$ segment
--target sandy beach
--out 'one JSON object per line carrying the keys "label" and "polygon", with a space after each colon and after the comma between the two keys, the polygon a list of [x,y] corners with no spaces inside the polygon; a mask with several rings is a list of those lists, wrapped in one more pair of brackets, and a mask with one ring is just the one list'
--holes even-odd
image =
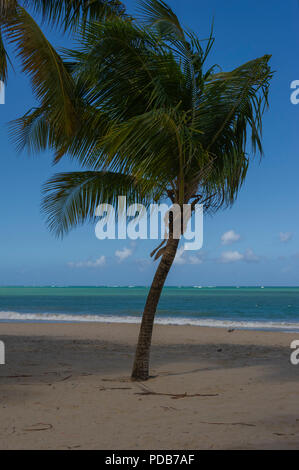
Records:
{"label": "sandy beach", "polygon": [[153,340],[151,370],[153,377],[145,383],[134,383],[129,379],[139,325],[121,324],[10,324],[0,323],[0,338],[6,346],[6,365],[0,367],[0,449],[244,449],[299,449],[299,366],[290,365],[290,341],[299,338],[299,334],[293,333],[242,331],[184,326],[156,326]]}

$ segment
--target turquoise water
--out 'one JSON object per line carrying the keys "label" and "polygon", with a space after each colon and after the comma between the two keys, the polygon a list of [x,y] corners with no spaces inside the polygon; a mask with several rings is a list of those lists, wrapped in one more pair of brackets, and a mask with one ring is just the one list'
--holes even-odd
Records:
{"label": "turquoise water", "polygon": [[[157,322],[168,324],[190,324],[195,325],[263,329],[276,329],[299,331],[299,288],[295,287],[267,287],[263,288],[259,287],[238,288],[234,287],[165,287],[157,314]],[[0,321],[78,321],[139,322],[148,290],[146,287],[0,287]]]}

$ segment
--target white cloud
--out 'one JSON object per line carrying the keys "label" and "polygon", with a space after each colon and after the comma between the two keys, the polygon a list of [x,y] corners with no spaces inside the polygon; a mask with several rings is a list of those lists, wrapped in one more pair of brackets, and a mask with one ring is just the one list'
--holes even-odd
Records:
{"label": "white cloud", "polygon": [[194,265],[198,265],[203,263],[203,258],[204,254],[201,252],[187,255],[187,253],[190,253],[190,251],[184,251],[184,247],[182,245],[182,247],[178,249],[174,262],[174,264],[179,265],[190,264]]}
{"label": "white cloud", "polygon": [[237,251],[226,251],[221,254],[220,262],[223,263],[232,263],[240,261],[244,259],[244,255]]}
{"label": "white cloud", "polygon": [[285,243],[291,240],[293,236],[293,233],[289,232],[280,232],[279,237],[281,242],[284,243]]}
{"label": "white cloud", "polygon": [[133,251],[132,249],[124,247],[122,250],[118,250],[115,252],[115,256],[118,258],[118,262],[122,262],[126,259],[132,255]]}
{"label": "white cloud", "polygon": [[292,267],[290,266],[285,266],[287,267],[282,268],[281,272],[284,273],[288,273],[292,271]]}
{"label": "white cloud", "polygon": [[249,263],[258,262],[260,261],[260,257],[255,254],[252,249],[247,249],[244,254],[238,251],[226,251],[222,253],[220,259],[218,260],[222,263],[232,263],[242,261]]}
{"label": "white cloud", "polygon": [[197,265],[201,264],[203,263],[203,259],[202,259],[201,255],[191,255],[190,254],[189,259],[190,264]]}
{"label": "white cloud", "polygon": [[260,261],[260,257],[255,254],[252,249],[247,249],[244,255],[244,261],[249,262],[258,262]]}
{"label": "white cloud", "polygon": [[136,261],[135,261],[138,267],[139,271],[143,272],[147,270],[151,264],[151,261],[148,259],[136,259]]}
{"label": "white cloud", "polygon": [[94,261],[90,261],[74,262],[69,262],[68,265],[69,267],[74,268],[95,268],[103,266],[106,264],[106,258],[103,254],[102,256]]}
{"label": "white cloud", "polygon": [[221,241],[222,245],[229,245],[234,243],[240,240],[240,235],[238,234],[233,230],[230,230],[226,232],[221,236]]}
{"label": "white cloud", "polygon": [[184,247],[182,247],[178,249],[176,256],[174,260],[174,264],[182,265],[187,263],[187,261],[185,257],[184,256]]}

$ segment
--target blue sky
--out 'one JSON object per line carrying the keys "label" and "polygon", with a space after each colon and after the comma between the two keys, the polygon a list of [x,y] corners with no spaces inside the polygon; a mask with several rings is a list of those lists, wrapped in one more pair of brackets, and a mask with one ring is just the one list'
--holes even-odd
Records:
{"label": "blue sky", "polygon": [[[217,63],[226,71],[251,59],[267,54],[272,54],[271,66],[276,72],[272,84],[270,96],[270,109],[265,116],[263,141],[265,156],[261,164],[257,158],[252,162],[246,182],[234,207],[204,219],[204,245],[200,252],[180,253],[168,280],[168,285],[299,285],[299,187],[298,182],[299,168],[298,147],[299,107],[290,103],[290,82],[299,80],[298,55],[298,43],[299,9],[297,1],[265,0],[208,0],[168,0],[184,24],[204,38],[208,35],[213,16],[216,41],[211,56],[211,63]],[[29,83],[16,66],[16,72],[11,72],[6,92],[6,104],[0,106],[1,169],[0,173],[1,189],[0,207],[1,213],[0,248],[0,285],[149,285],[156,265],[149,259],[149,253],[156,246],[154,241],[100,241],[96,238],[93,225],[77,228],[61,241],[49,234],[40,210],[41,187],[47,178],[57,171],[74,170],[75,166],[66,160],[53,169],[50,152],[35,156],[19,155],[9,137],[7,123],[26,112],[34,103]],[[54,46],[67,45],[68,41],[55,33],[47,32]],[[128,11],[133,11],[135,0],[126,0]]]}

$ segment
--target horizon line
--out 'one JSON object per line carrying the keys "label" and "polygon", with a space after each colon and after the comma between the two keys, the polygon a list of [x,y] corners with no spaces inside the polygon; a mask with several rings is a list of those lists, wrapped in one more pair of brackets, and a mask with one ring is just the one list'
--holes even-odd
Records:
{"label": "horizon line", "polygon": [[[25,285],[19,284],[13,285],[0,285],[0,289],[3,288],[150,288],[150,285],[140,285],[136,284],[128,285],[65,285],[52,285],[48,284],[34,285]],[[187,284],[185,285],[166,285],[165,288],[299,288],[299,285],[270,285],[265,284],[247,285],[194,285]]]}

